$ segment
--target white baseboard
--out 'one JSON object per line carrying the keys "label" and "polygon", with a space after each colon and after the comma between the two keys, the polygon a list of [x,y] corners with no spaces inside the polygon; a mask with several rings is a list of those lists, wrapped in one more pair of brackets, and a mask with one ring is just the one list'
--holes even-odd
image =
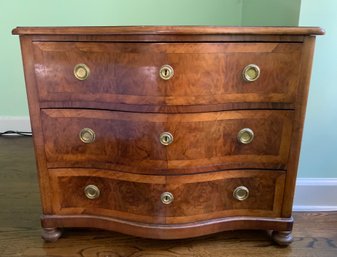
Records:
{"label": "white baseboard", "polygon": [[[294,211],[337,211],[337,178],[298,178],[297,180],[295,198],[293,207]],[[28,116],[23,116],[19,117],[0,117],[0,133],[8,130],[31,132],[30,120]]]}
{"label": "white baseboard", "polygon": [[31,132],[30,120],[28,116],[17,116],[19,117],[11,116],[0,116],[0,132],[4,132],[10,130],[27,132]]}
{"label": "white baseboard", "polygon": [[293,207],[294,211],[337,211],[337,178],[297,178],[296,189],[294,203]]}

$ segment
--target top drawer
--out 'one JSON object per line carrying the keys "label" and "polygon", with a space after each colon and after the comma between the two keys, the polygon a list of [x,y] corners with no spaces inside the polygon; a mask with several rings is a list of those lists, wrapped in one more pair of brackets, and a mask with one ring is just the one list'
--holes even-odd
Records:
{"label": "top drawer", "polygon": [[[291,103],[295,102],[295,94],[298,83],[299,66],[301,55],[301,43],[103,43],[81,42],[34,42],[35,71],[40,101],[80,102],[84,105],[89,102],[119,104],[152,105],[211,105],[225,103],[251,102],[256,103],[260,102]],[[246,66],[251,64],[258,66],[261,75],[254,81],[246,81],[243,77],[243,72]],[[170,79],[166,80],[160,77],[160,70],[163,65],[170,65],[174,73]],[[77,64],[86,64],[88,78],[85,78],[86,72],[80,69],[78,75],[83,77],[79,79],[74,75],[74,69]]]}

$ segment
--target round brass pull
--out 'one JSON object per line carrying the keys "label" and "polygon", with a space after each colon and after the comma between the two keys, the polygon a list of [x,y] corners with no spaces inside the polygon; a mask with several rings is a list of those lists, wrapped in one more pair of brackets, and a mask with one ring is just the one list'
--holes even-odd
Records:
{"label": "round brass pull", "polygon": [[89,199],[94,200],[92,199],[97,199],[100,195],[100,191],[98,187],[94,185],[87,185],[84,190],[85,196]]}
{"label": "round brass pull", "polygon": [[160,136],[160,141],[162,145],[170,145],[173,141],[173,135],[171,133],[167,132],[163,132]]}
{"label": "round brass pull", "polygon": [[174,198],[173,194],[169,192],[165,192],[161,194],[161,202],[164,204],[169,204],[173,202]]}
{"label": "round brass pull", "polygon": [[249,191],[247,187],[243,186],[238,186],[240,187],[235,188],[233,192],[233,197],[238,200],[241,201],[246,200],[249,196]]}
{"label": "round brass pull", "polygon": [[95,133],[92,129],[88,128],[84,128],[80,131],[79,135],[80,139],[83,143],[87,143],[85,144],[91,143],[95,141]]}
{"label": "round brass pull", "polygon": [[252,142],[254,138],[254,132],[249,128],[243,128],[245,129],[241,129],[238,133],[237,138],[240,143],[244,144],[248,144]]}
{"label": "round brass pull", "polygon": [[260,68],[255,64],[249,64],[244,68],[242,73],[243,77],[244,80],[250,82],[256,81],[259,78],[260,74]]}
{"label": "round brass pull", "polygon": [[160,68],[159,73],[160,77],[164,80],[168,80],[173,77],[174,73],[174,72],[173,68],[169,65],[164,65]]}
{"label": "round brass pull", "polygon": [[88,66],[84,64],[77,64],[74,68],[74,76],[79,80],[85,80],[89,77],[90,73],[90,70]]}

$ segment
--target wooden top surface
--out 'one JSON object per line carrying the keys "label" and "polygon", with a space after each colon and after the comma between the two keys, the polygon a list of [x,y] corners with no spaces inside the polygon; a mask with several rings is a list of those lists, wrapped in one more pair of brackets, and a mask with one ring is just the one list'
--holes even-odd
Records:
{"label": "wooden top surface", "polygon": [[18,27],[12,30],[12,34],[17,35],[105,35],[128,34],[137,34],[141,35],[154,34],[192,34],[215,35],[227,34],[232,35],[274,35],[272,34],[281,35],[322,35],[326,32],[322,28],[316,27],[232,27],[210,26],[99,26],[94,26],[90,27]]}

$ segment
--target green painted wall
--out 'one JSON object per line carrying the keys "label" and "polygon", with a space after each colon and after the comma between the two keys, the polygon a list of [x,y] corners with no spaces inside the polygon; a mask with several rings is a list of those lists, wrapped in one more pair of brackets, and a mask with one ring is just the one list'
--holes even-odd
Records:
{"label": "green painted wall", "polygon": [[10,35],[13,27],[20,26],[44,26],[99,25],[226,25],[230,26],[241,24],[241,18],[242,0],[171,0],[169,1],[159,0],[60,0],[56,1],[48,0],[0,0],[0,15],[1,19],[0,26],[0,54],[1,58],[0,77],[0,116],[24,116],[28,115],[28,111],[25,92],[21,58],[20,53],[18,37]]}
{"label": "green painted wall", "polygon": [[314,0],[302,0],[299,25],[304,26],[320,26],[326,30],[326,35],[317,38],[313,65],[311,85],[309,96],[305,127],[304,131],[301,155],[299,174],[302,177],[337,177],[337,137],[335,131],[337,123],[337,84],[336,80],[337,56],[337,52],[336,48],[337,44],[337,1],[333,0],[318,1]]}
{"label": "green painted wall", "polygon": [[245,26],[298,26],[299,15],[301,0],[243,0],[242,13],[242,25]]}

